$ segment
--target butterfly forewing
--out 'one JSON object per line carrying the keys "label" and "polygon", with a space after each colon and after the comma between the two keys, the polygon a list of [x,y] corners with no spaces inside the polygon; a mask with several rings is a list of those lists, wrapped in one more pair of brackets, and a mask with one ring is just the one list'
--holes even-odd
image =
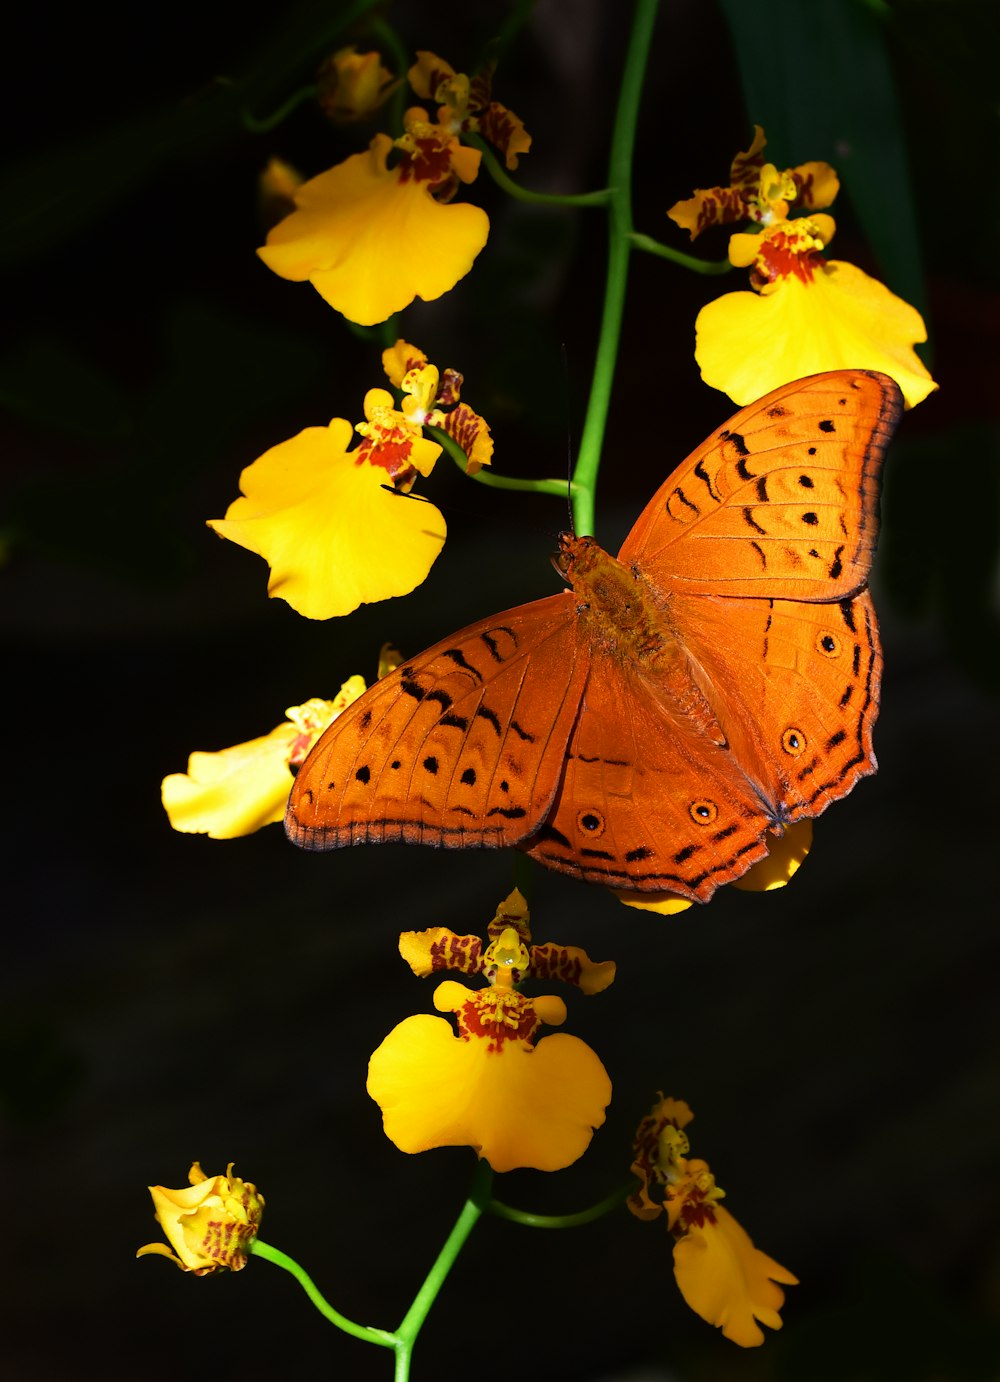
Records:
{"label": "butterfly forewing", "polygon": [[870,568],[878,525],[878,480],[883,451],[903,406],[899,390],[887,376],[865,371],[837,371],[790,383],[743,409],[699,447],[658,490],[624,543],[618,559],[639,566],[648,579],[669,589],[692,594],[828,600],[852,594],[862,586]]}
{"label": "butterfly forewing", "polygon": [[565,748],[577,711],[584,665],[576,655],[577,629],[570,595],[565,592],[480,622],[448,638],[378,682],[327,729],[295,779],[286,816],[286,830],[293,842],[321,850],[349,844],[402,841],[454,847],[514,845],[535,828],[552,805]]}

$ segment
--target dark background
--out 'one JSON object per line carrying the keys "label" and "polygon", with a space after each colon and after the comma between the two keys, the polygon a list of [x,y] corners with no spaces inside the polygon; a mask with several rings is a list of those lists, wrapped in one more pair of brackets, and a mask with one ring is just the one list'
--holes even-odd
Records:
{"label": "dark background", "polygon": [[[566,506],[469,485],[444,460],[425,489],[446,513],[451,536],[428,580],[413,596],[318,625],[265,598],[265,564],[204,528],[236,495],[239,469],[300,427],[359,415],[364,390],[381,382],[377,343],[356,339],[308,286],[284,283],[259,264],[255,177],[273,152],[312,175],[363,146],[372,131],[334,132],[308,104],[268,135],[243,130],[234,89],[263,114],[311,76],[339,6],[310,4],[254,22],[244,6],[147,5],[134,28],[101,27],[89,12],[24,11],[10,45],[1,257],[5,264],[2,618],[7,648],[6,928],[0,1018],[4,1270],[0,1375],[18,1382],[328,1375],[388,1378],[392,1360],[329,1329],[289,1277],[258,1261],[241,1274],[198,1280],[132,1254],[157,1235],[144,1185],[181,1185],[195,1156],[213,1173],[230,1161],[268,1197],[264,1238],[301,1259],[338,1308],[359,1321],[394,1326],[460,1208],[471,1167],[466,1148],[406,1158],[385,1139],[363,1083],[368,1055],[398,1020],[431,1004],[394,950],[398,930],[440,924],[480,932],[511,883],[509,858],[388,848],[312,857],[288,847],[277,827],[233,843],[173,834],[159,806],[158,783],[196,748],[215,749],[268,731],[289,704],[333,692],[391,637],[412,652],[480,614],[556,589],[549,558]],[[839,156],[834,146],[793,147],[795,129],[880,81],[901,114],[902,154],[872,125],[886,177],[908,168],[917,218],[880,214],[883,261],[871,249],[872,202],[840,198],[836,250],[925,306],[939,392],[904,419],[889,459],[875,588],[887,657],[876,776],[818,824],[814,852],[791,888],[764,897],[730,890],[674,919],[644,917],[569,879],[536,878],[534,932],[619,961],[618,983],[599,999],[569,998],[569,1023],[604,1059],[616,1088],[606,1125],[581,1163],[556,1177],[518,1171],[500,1185],[511,1204],[567,1212],[597,1200],[627,1174],[632,1130],[659,1087],[692,1103],[694,1153],[707,1157],[754,1241],[798,1274],[781,1333],[752,1353],[732,1347],[686,1309],[673,1285],[668,1235],[621,1213],[563,1236],[487,1220],[477,1228],[419,1342],[413,1377],[775,1379],[798,1382],[947,1382],[1000,1377],[1000,1226],[996,903],[998,403],[1000,308],[996,262],[996,49],[989,5],[902,0],[883,11],[842,0],[797,9],[875,27],[885,65],[837,66],[831,45],[790,61],[793,3],[761,5],[759,42],[775,46],[768,64],[717,7],[666,2],[653,48],[636,163],[637,227],[686,248],[662,213],[677,199],[724,177],[755,119],[794,131],[776,162]],[[468,195],[491,213],[490,244],[453,294],[405,314],[405,335],[466,375],[466,398],[492,421],[500,472],[559,476],[579,430],[600,311],[604,244],[602,214],[511,206],[483,176]],[[705,280],[636,255],[602,479],[598,536],[613,550],[657,483],[733,407],[700,382],[692,351],[697,307],[737,280]],[[496,87],[536,137],[518,176],[540,190],[601,186],[627,27],[627,6],[542,0],[507,52]],[[402,3],[389,11],[406,41],[468,67],[512,7],[482,3],[457,16]]]}

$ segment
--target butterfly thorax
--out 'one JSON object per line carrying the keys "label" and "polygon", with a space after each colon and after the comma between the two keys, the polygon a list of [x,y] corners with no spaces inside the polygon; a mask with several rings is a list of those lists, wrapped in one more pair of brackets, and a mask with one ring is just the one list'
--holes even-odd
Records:
{"label": "butterfly thorax", "polygon": [[622,668],[654,683],[659,697],[671,703],[679,713],[696,722],[708,735],[720,742],[724,738],[710,706],[696,682],[689,657],[672,631],[666,603],[656,596],[641,572],[609,555],[592,537],[579,538],[565,533],[560,536],[559,568],[569,581],[578,600],[578,615],[592,648],[604,651]]}

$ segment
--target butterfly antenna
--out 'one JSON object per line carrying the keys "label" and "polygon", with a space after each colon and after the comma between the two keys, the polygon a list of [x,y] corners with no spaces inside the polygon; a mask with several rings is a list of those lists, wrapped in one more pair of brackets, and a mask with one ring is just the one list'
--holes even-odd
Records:
{"label": "butterfly antenna", "polygon": [[575,535],[575,520],[572,502],[572,478],[574,466],[574,447],[569,407],[570,379],[567,346],[565,340],[561,346],[561,356],[563,372],[564,401],[566,416],[567,454],[567,488],[568,530]]}
{"label": "butterfly antenna", "polygon": [[398,498],[425,503],[433,503],[430,499],[425,496],[407,491],[402,491],[397,489],[391,484],[383,484],[379,487]]}

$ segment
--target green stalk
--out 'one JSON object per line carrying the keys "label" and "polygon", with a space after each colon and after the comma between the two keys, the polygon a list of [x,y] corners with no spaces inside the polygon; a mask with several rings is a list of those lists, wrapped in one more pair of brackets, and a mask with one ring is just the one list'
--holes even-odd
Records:
{"label": "green stalk", "polygon": [[364,1341],[392,1348],[397,1346],[395,1337],[386,1331],[359,1325],[339,1313],[325,1299],[304,1269],[293,1259],[279,1250],[257,1239],[252,1246],[252,1253],[285,1269],[299,1282],[314,1305],[326,1319],[348,1334]]}
{"label": "green stalk", "polygon": [[574,194],[561,194],[536,192],[525,188],[510,178],[491,148],[480,136],[467,132],[462,135],[463,142],[481,151],[483,163],[492,178],[503,191],[514,199],[525,202],[565,207],[580,207],[601,206],[609,204],[612,194],[609,188],[588,193]]}
{"label": "green stalk", "polygon": [[[550,479],[536,479],[512,477],[493,472],[488,466],[468,477],[489,487],[557,495],[563,498],[567,493],[567,480],[562,478]],[[468,457],[457,441],[441,428],[425,424],[423,429],[425,434],[440,445],[462,471],[466,473]]]}
{"label": "green stalk", "polygon": [[634,231],[631,237],[633,247],[666,259],[688,269],[707,275],[720,275],[731,270],[733,266],[729,258],[719,261],[706,261],[672,248],[650,236]]}
{"label": "green stalk", "polygon": [[458,1255],[490,1199],[493,1173],[487,1161],[480,1160],[477,1164],[468,1198],[451,1232],[396,1332],[397,1350],[395,1382],[406,1382],[409,1376],[409,1363],[417,1336]]}
{"label": "green stalk", "polygon": [[575,470],[573,507],[577,535],[591,535],[594,530],[596,484],[621,333],[632,232],[631,174],[637,121],[644,74],[659,0],[637,0],[634,22],[624,70],[611,147],[608,182],[610,187],[608,264],[602,321],[587,411]]}
{"label": "green stalk", "polygon": [[284,1268],[299,1282],[314,1305],[326,1319],[346,1333],[363,1341],[392,1349],[395,1354],[394,1382],[408,1382],[413,1349],[420,1330],[468,1236],[491,1201],[493,1170],[486,1161],[478,1161],[467,1201],[398,1329],[393,1332],[356,1324],[331,1306],[299,1263],[281,1251],[257,1239],[252,1245],[253,1254]]}
{"label": "green stalk", "polygon": [[570,1228],[596,1221],[624,1203],[635,1188],[633,1182],[617,1189],[589,1208],[574,1213],[562,1215],[543,1215],[517,1209],[491,1198],[486,1208],[494,1216],[529,1227],[557,1229]]}

